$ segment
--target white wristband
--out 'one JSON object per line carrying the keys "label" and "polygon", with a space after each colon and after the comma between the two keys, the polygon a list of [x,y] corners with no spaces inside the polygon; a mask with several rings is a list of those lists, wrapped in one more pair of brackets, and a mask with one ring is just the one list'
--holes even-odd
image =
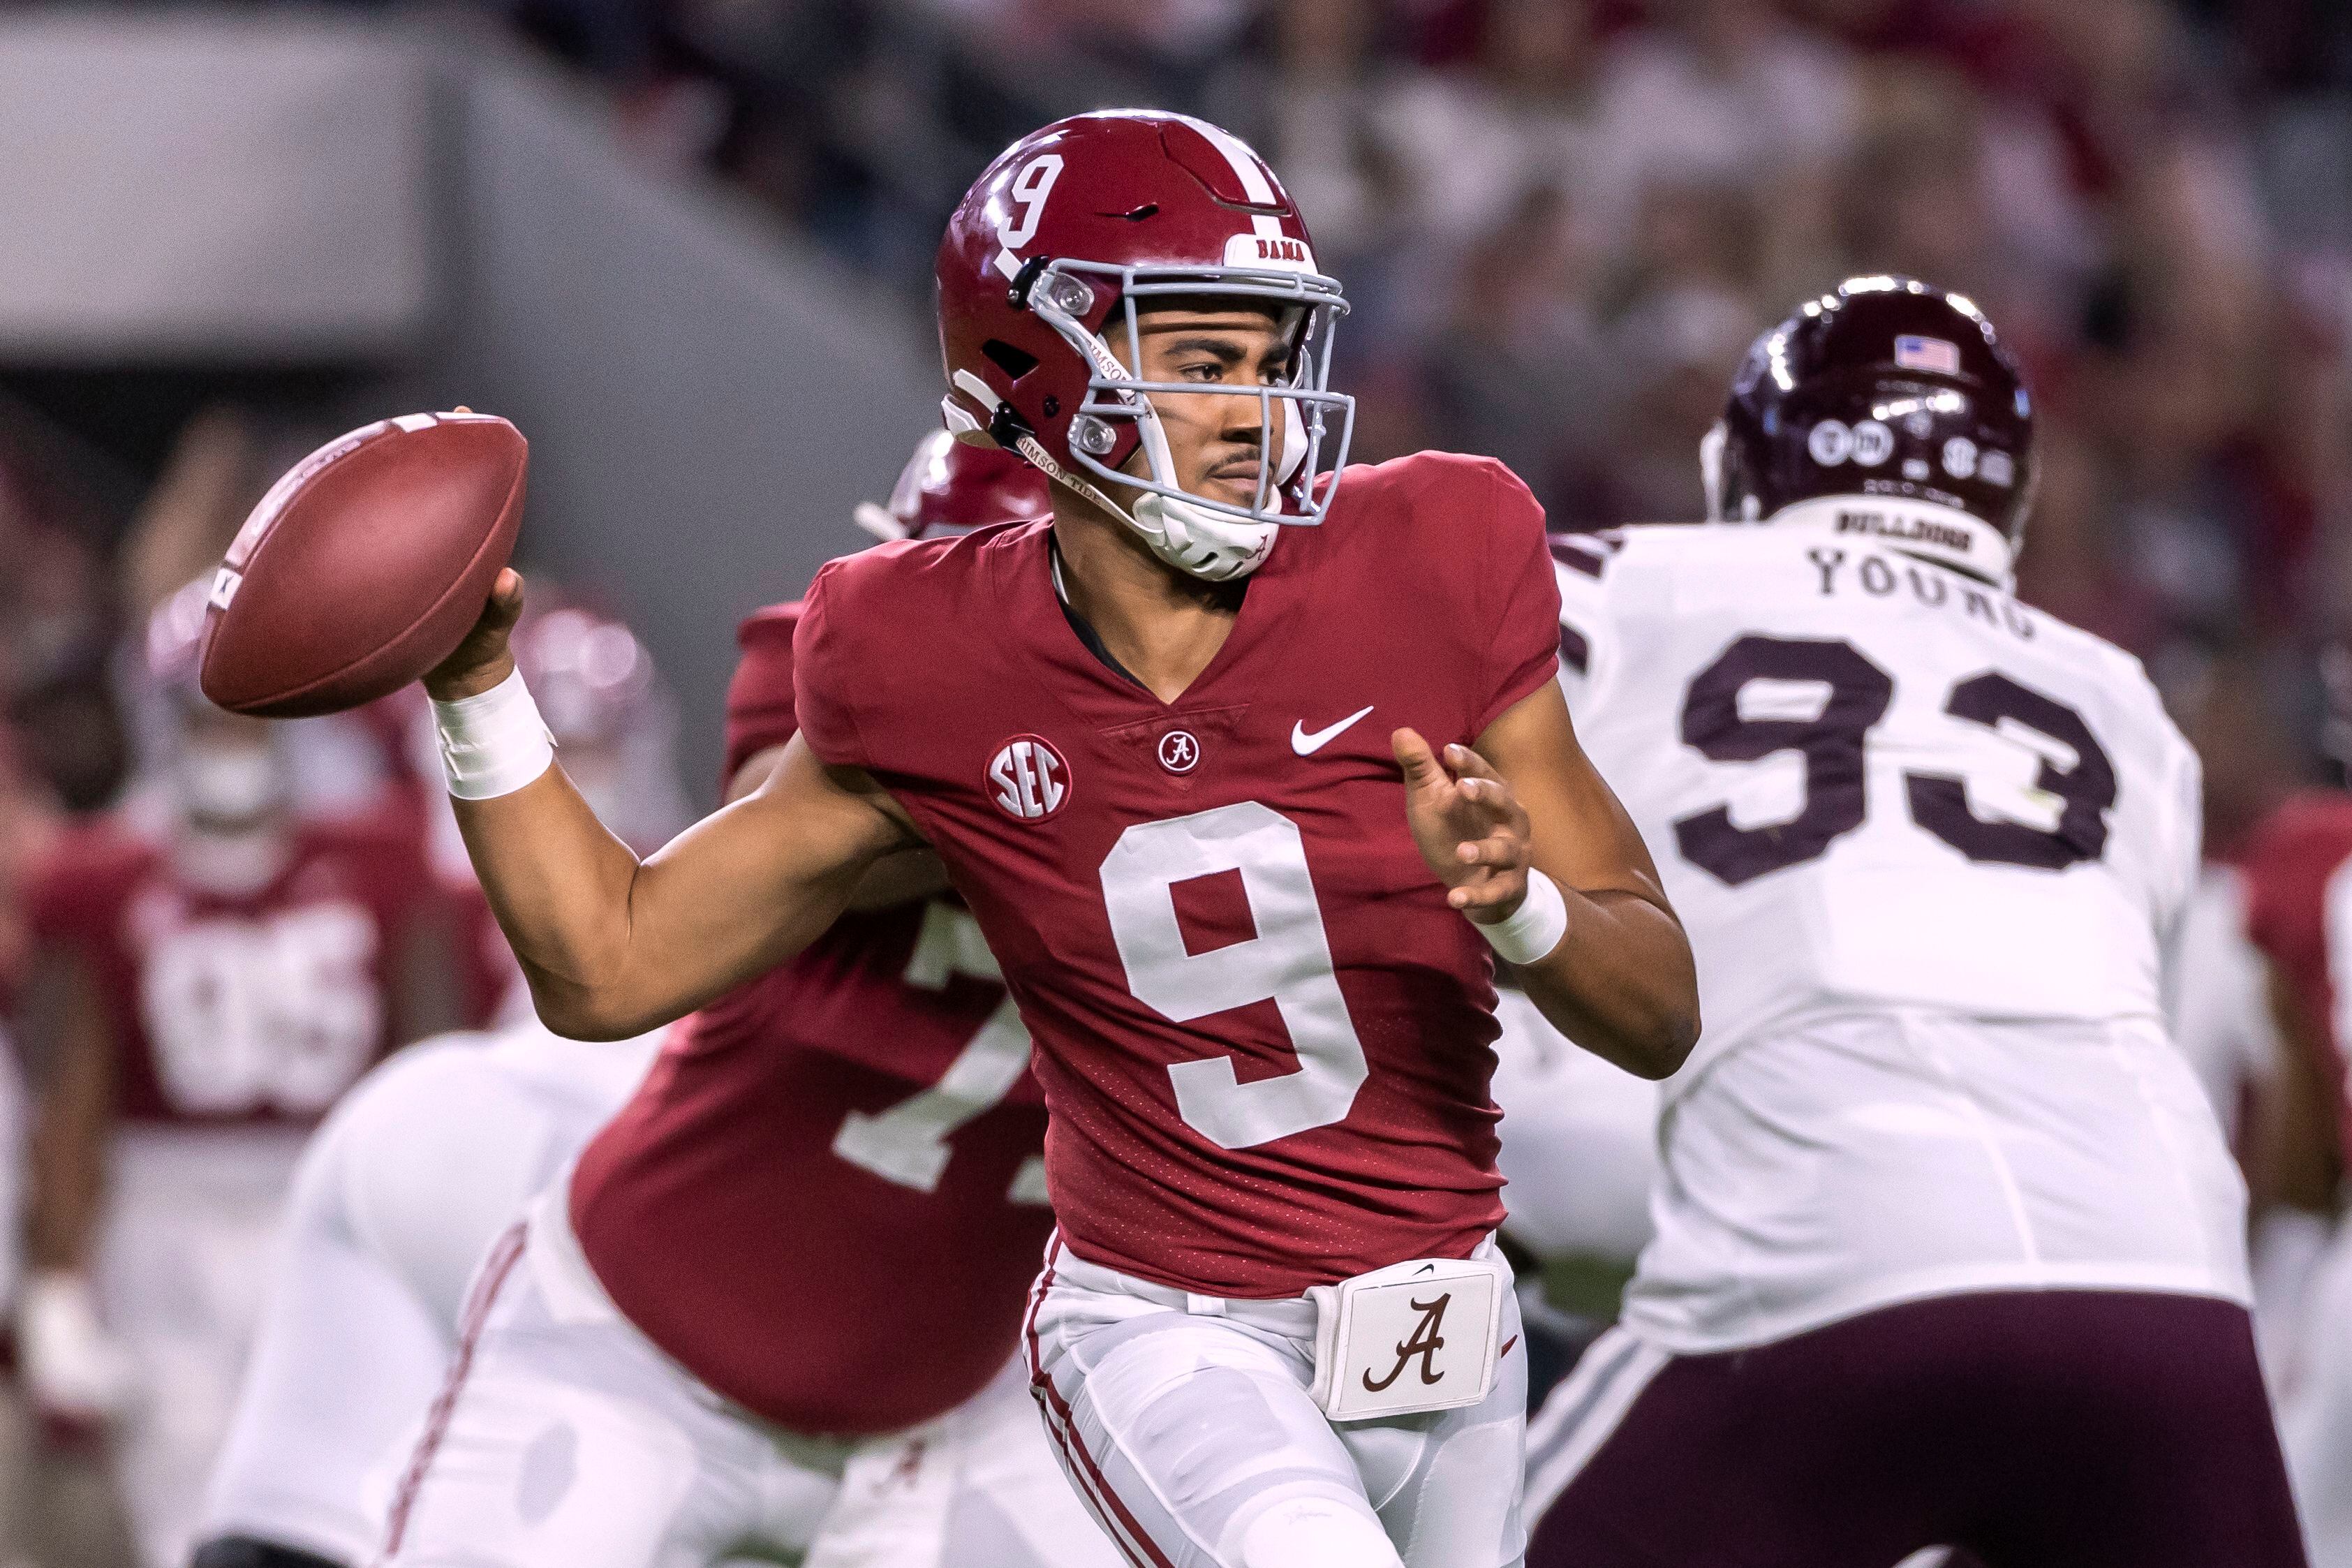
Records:
{"label": "white wristband", "polygon": [[1528,868],[1527,890],[1519,908],[1507,919],[1493,924],[1472,922],[1502,959],[1516,965],[1530,964],[1549,955],[1559,944],[1569,928],[1569,916],[1564,896],[1555,881],[1539,869]]}
{"label": "white wristband", "polygon": [[554,743],[518,669],[488,691],[450,702],[432,702],[449,794],[460,800],[485,800],[517,792],[540,777],[554,761]]}

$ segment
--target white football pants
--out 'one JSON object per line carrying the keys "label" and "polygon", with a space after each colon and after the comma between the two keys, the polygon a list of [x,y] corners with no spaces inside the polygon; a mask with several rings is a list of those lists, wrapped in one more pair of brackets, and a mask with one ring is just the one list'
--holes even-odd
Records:
{"label": "white football pants", "polygon": [[1192,1296],[1076,1258],[1056,1239],[1032,1300],[1030,1368],[1045,1421],[1071,1479],[1136,1568],[1517,1568],[1526,1547],[1520,1508],[1527,1383],[1518,1310],[1506,1276],[1499,1362],[1492,1392],[1475,1406],[1336,1424],[1311,1399],[1317,1310],[1311,1300],[1246,1300]]}
{"label": "white football pants", "polygon": [[535,1023],[498,1036],[463,1034],[407,1047],[371,1072],[341,1101],[305,1150],[286,1209],[278,1271],[231,1426],[212,1475],[200,1540],[235,1533],[295,1547],[359,1568],[379,1551],[390,1493],[445,1375],[469,1279],[485,1252],[628,1096],[652,1055],[652,1041],[594,1045],[550,1041],[545,1063],[530,1058],[539,1028]]}
{"label": "white football pants", "polygon": [[206,1481],[232,1416],[275,1257],[278,1218],[306,1135],[303,1130],[273,1128],[134,1127],[117,1133],[111,1152],[109,1198],[98,1241],[95,1277],[101,1314],[132,1364],[132,1399],[116,1428],[113,1468],[143,1568],[183,1568],[196,1535]]}
{"label": "white football pants", "polygon": [[2280,1430],[2309,1545],[2312,1568],[2352,1568],[2352,1219],[2338,1220],[2334,1237],[2313,1272],[2298,1315],[2301,1331],[2286,1372],[2280,1404]]}
{"label": "white football pants", "polygon": [[1118,1568],[1118,1558],[1060,1478],[1016,1364],[967,1404],[908,1432],[856,1440],[800,1436],[760,1421],[724,1401],[662,1354],[605,1298],[570,1232],[561,1185],[533,1204],[530,1221],[494,1247],[477,1280],[457,1360],[391,1507],[387,1568],[700,1568],[731,1559],[758,1558],[825,1568]]}

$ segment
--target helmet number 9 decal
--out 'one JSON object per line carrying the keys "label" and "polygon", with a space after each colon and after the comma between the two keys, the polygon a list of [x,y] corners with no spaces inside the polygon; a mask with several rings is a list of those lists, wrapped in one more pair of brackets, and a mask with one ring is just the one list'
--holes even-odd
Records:
{"label": "helmet number 9 decal", "polygon": [[1025,163],[1013,180],[1009,192],[1016,211],[1007,212],[1000,220],[997,231],[1002,247],[995,263],[1000,271],[1010,279],[1017,273],[1020,262],[1014,253],[1033,241],[1041,222],[1045,205],[1065,163],[1060,155],[1045,153]]}
{"label": "helmet number 9 decal", "polygon": [[[1684,858],[1731,886],[1816,858],[1867,817],[1865,739],[1892,705],[1894,679],[1846,640],[1780,639],[1754,634],[1740,637],[1691,682],[1681,715],[1681,739],[1714,762],[1744,763],[1791,750],[1804,758],[1804,803],[1796,816],[1748,828],[1735,825],[1727,804],[1675,821],[1676,847]],[[2107,815],[2118,797],[2112,761],[2075,709],[1998,673],[1985,673],[1957,684],[1942,710],[1953,719],[1987,729],[2014,726],[2045,738],[2072,758],[2063,767],[2042,748],[2032,790],[2060,807],[2053,827],[1982,816],[1970,805],[1966,780],[1955,773],[1913,770],[1903,776],[1912,822],[1974,862],[2056,871],[2102,856],[2108,837]],[[1741,696],[1759,681],[1824,687],[1828,693],[1811,718],[1749,717],[1740,711]]]}
{"label": "helmet number 9 decal", "polygon": [[[1339,983],[1297,825],[1261,803],[1242,802],[1187,816],[1131,826],[1121,836],[1099,868],[1110,928],[1133,996],[1179,1025],[1271,999],[1298,1058],[1297,1071],[1241,1082],[1231,1057],[1221,1055],[1172,1064],[1167,1069],[1183,1121],[1223,1149],[1249,1148],[1345,1119],[1370,1069]],[[1173,889],[1178,883],[1237,872],[1255,935],[1200,952],[1192,952],[1180,924]]]}

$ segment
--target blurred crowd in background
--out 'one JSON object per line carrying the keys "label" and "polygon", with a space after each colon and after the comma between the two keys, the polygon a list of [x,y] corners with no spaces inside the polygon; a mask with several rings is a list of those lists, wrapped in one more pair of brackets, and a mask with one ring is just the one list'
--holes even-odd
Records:
{"label": "blurred crowd in background", "polygon": [[[1282,173],[1351,302],[1333,384],[1358,397],[1357,459],[1438,447],[1496,454],[1529,480],[1563,530],[1696,519],[1703,510],[1696,451],[1748,342],[1800,301],[1853,272],[1903,271],[1974,296],[2021,356],[2040,401],[2041,477],[2020,574],[2025,596],[2146,658],[2206,754],[2217,853],[2294,777],[2316,775],[2332,748],[2327,679],[2352,632],[2352,6],[2336,0],[481,0],[614,101],[633,150],[652,168],[712,173],[924,323],[933,250],[944,216],[987,159],[1016,135],[1076,109],[1129,102],[1198,111],[1252,140]],[[19,888],[71,818],[117,802],[141,771],[137,702],[150,616],[211,563],[275,475],[333,432],[282,384],[98,447],[0,378],[0,1000],[20,978],[31,947]],[[646,754],[634,764],[650,843],[686,817],[673,764]],[[630,744],[660,752],[675,732],[657,699]]]}
{"label": "blurred crowd in background", "polygon": [[[2326,0],[509,0],[513,23],[607,88],[647,160],[712,168],[917,313],[927,313],[930,254],[946,211],[996,148],[1049,117],[1100,103],[1145,102],[1205,113],[1255,141],[1282,170],[1352,301],[1338,379],[1360,399],[1357,456],[1373,459],[1432,445],[1496,453],[1529,479],[1563,528],[1696,517],[1702,506],[1694,452],[1745,343],[1798,300],[1853,271],[1902,270],[1974,295],[2022,355],[2042,404],[2042,475],[2021,576],[2027,595],[2175,672],[2216,648],[2256,660],[2265,694],[2309,749],[2320,733],[2316,651],[2352,620],[2342,558],[2352,439],[2352,9]],[[0,425],[0,551],[8,560],[0,669],[24,751],[74,805],[102,798],[122,759],[89,692],[124,597],[152,594],[152,563],[109,559],[133,509],[92,504],[70,467],[10,453]],[[166,491],[258,489],[274,434],[216,417],[167,472]]]}
{"label": "blurred crowd in background", "polygon": [[[2352,484],[2352,9],[2323,0],[513,0],[516,24],[607,84],[647,157],[710,165],[917,312],[927,311],[930,254],[946,211],[994,150],[1049,117],[1105,102],[1147,102],[1205,113],[1254,140],[1284,173],[1352,300],[1339,378],[1360,400],[1357,455],[1372,459],[1433,445],[1493,453],[1512,463],[1569,529],[1695,517],[1702,507],[1693,451],[1748,341],[1798,300],[1853,271],[1902,270],[1972,294],[2022,354],[2042,402],[2043,472],[2022,573],[2027,595],[2157,660],[2183,644],[2257,649],[2306,736],[2315,732],[2310,653],[2347,620],[2339,538]],[[76,702],[111,624],[110,545],[121,528],[62,474],[0,448],[0,550],[10,561],[0,673],[38,766],[77,805],[102,796],[111,760],[101,720]],[[256,488],[263,434],[208,428],[171,484]]]}
{"label": "blurred crowd in background", "polygon": [[1373,459],[1433,445],[1498,454],[1529,479],[1563,528],[1696,518],[1702,507],[1694,449],[1752,334],[1844,274],[1908,272],[1975,296],[2021,353],[2042,403],[2042,479],[2022,576],[2028,596],[2173,670],[2216,647],[2259,658],[2273,699],[2308,745],[2318,731],[2313,649],[2345,628],[2341,514],[2352,492],[2352,9],[2326,0],[684,0],[653,10],[587,0],[522,0],[521,23],[611,82],[651,155],[713,162],[781,215],[922,310],[940,221],[989,154],[1051,116],[1105,102],[1146,101],[1200,112],[1248,136],[1281,169],[1351,301],[1338,379],[1360,400],[1357,455]]}
{"label": "blurred crowd in background", "polygon": [[[2352,9],[2326,0],[512,0],[515,26],[609,91],[648,161],[712,168],[918,316],[928,314],[930,255],[946,212],[993,151],[1049,117],[1100,103],[1145,102],[1205,113],[1253,139],[1282,170],[1352,302],[1336,381],[1359,398],[1356,456],[1370,460],[1432,446],[1495,453],[1525,475],[1565,529],[1696,518],[1702,508],[1695,448],[1748,342],[1795,302],[1854,271],[1905,271],[1972,294],[2021,354],[2041,401],[2042,475],[2021,573],[2026,596],[2127,647],[2177,685],[2224,658],[2312,763],[2325,745],[2323,652],[2352,625]],[[106,803],[131,770],[113,650],[164,594],[204,567],[277,470],[328,433],[287,408],[213,408],[171,436],[153,480],[0,402],[0,688],[7,706],[0,847],[48,816]]]}

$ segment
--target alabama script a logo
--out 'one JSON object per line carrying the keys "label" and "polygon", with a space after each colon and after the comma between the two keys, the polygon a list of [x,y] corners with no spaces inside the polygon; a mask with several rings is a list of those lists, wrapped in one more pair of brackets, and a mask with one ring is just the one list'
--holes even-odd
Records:
{"label": "alabama script a logo", "polygon": [[1422,1315],[1410,1338],[1395,1345],[1397,1362],[1385,1376],[1375,1382],[1368,1369],[1360,1374],[1363,1387],[1370,1393],[1385,1392],[1401,1376],[1408,1363],[1417,1358],[1421,1361],[1420,1378],[1423,1384],[1436,1384],[1445,1375],[1433,1368],[1433,1357],[1446,1343],[1441,1333],[1444,1312],[1451,1301],[1450,1290],[1429,1301],[1412,1300],[1409,1305]]}

